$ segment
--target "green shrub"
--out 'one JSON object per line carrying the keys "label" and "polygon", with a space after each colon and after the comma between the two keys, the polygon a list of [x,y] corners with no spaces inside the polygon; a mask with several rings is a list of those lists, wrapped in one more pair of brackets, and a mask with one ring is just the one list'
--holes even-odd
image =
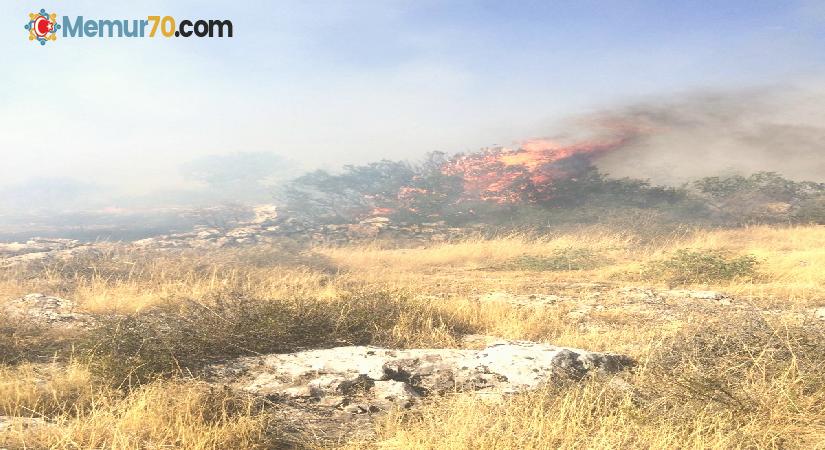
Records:
{"label": "green shrub", "polygon": [[650,263],[645,268],[642,275],[646,278],[665,281],[673,285],[678,285],[724,281],[743,278],[751,278],[756,275],[756,267],[759,261],[753,256],[749,255],[733,257],[723,251],[715,250],[695,250],[683,249],[678,251],[672,257]]}
{"label": "green shrub", "polygon": [[560,250],[549,256],[542,256],[524,255],[511,259],[494,268],[500,270],[543,271],[553,271],[586,270],[597,268],[605,263],[604,259],[600,257],[590,250],[586,249],[579,249],[569,248]]}

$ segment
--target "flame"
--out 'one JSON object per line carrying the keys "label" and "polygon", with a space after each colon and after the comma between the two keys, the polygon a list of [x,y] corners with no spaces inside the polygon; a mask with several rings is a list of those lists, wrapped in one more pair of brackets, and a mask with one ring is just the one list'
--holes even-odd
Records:
{"label": "flame", "polygon": [[441,170],[446,175],[460,176],[464,179],[465,195],[485,200],[507,203],[523,200],[523,195],[528,187],[539,193],[555,180],[572,175],[557,163],[578,156],[590,159],[614,149],[625,143],[626,139],[621,138],[600,141],[587,142],[565,145],[546,139],[533,139],[522,142],[518,149],[502,147],[487,149],[480,152],[457,157],[447,163]]}
{"label": "flame", "polygon": [[[635,126],[625,123],[601,123],[601,129],[606,131],[607,137],[566,144],[547,139],[530,139],[519,143],[518,148],[496,147],[473,153],[454,156],[440,167],[441,174],[460,177],[463,182],[464,193],[460,201],[477,200],[506,204],[552,200],[552,187],[557,180],[575,179],[593,159],[625,145],[635,137],[651,131],[643,126]],[[387,215],[403,211],[416,212],[416,206],[421,198],[431,195],[430,191],[419,187],[405,186],[393,195],[395,207],[374,207],[372,215]]]}

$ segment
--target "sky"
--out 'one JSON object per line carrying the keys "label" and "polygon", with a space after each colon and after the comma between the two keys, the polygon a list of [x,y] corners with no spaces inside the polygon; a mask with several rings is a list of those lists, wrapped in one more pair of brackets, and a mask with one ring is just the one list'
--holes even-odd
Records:
{"label": "sky", "polygon": [[[337,167],[380,159],[415,159],[430,151],[461,152],[548,135],[566,118],[636,101],[650,101],[698,90],[732,90],[800,83],[816,83],[825,72],[825,2],[749,1],[391,1],[179,1],[39,2],[0,0],[0,188],[66,178],[105,187],[113,192],[137,194],[192,185],[180,168],[198,158],[242,152],[274,153],[294,162],[290,170]],[[42,8],[67,16],[83,15],[87,19],[133,19],[155,14],[183,19],[230,19],[234,24],[234,37],[221,39],[61,39],[42,46],[27,40],[27,15]]]}

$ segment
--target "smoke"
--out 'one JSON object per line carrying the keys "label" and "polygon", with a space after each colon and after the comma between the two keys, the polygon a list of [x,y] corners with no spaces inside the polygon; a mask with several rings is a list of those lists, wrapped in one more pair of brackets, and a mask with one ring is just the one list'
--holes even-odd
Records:
{"label": "smoke", "polygon": [[100,203],[101,187],[94,184],[66,177],[56,177],[52,178],[44,177],[29,180],[0,188],[0,213],[10,213],[23,210],[32,211],[59,211],[76,208],[85,205]]}
{"label": "smoke", "polygon": [[238,152],[230,154],[207,155],[191,161],[181,166],[181,171],[187,179],[195,181],[201,185],[201,193],[214,201],[233,201],[256,202],[271,201],[273,188],[279,183],[289,178],[296,176],[300,170],[298,164],[277,154],[266,152]]}
{"label": "smoke", "polygon": [[596,163],[604,171],[616,177],[648,178],[654,183],[676,185],[695,178],[735,173],[746,174],[762,171],[772,171],[797,180],[825,181],[825,89],[812,86],[796,86],[743,90],[736,92],[709,92],[688,94],[668,100],[645,102],[603,111],[578,121],[580,125],[591,126],[626,135],[630,129],[632,136],[621,148],[598,157]]}

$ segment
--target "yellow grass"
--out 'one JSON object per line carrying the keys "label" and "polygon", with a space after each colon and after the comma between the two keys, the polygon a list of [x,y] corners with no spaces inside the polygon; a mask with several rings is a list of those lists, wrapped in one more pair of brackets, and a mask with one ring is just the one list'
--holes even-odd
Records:
{"label": "yellow grass", "polygon": [[[76,299],[82,310],[95,313],[144,311],[156,305],[191,300],[207,304],[215,298],[233,295],[256,299],[302,299],[308,304],[327,305],[344,296],[367,292],[388,292],[404,302],[398,316],[382,331],[385,341],[404,346],[461,345],[456,331],[538,341],[597,350],[623,352],[645,362],[655,347],[689,327],[697,327],[730,311],[703,304],[651,304],[629,300],[619,289],[628,286],[665,288],[664,282],[640,279],[640,271],[647,264],[683,249],[722,249],[736,255],[755,255],[760,262],[756,279],[707,283],[691,287],[722,290],[736,296],[736,307],[780,309],[774,316],[797,321],[814,307],[825,306],[825,226],[804,226],[787,228],[757,227],[733,230],[700,230],[642,239],[630,233],[591,229],[539,238],[525,234],[399,249],[377,244],[311,248],[296,256],[293,251],[263,248],[169,255],[119,249],[92,261],[57,263],[35,274],[14,269],[0,276],[0,301],[33,291]],[[825,448],[825,413],[816,410],[823,398],[798,390],[809,379],[793,374],[751,383],[748,387],[761,406],[743,422],[726,415],[700,411],[690,418],[640,409],[628,392],[616,391],[608,380],[594,380],[559,391],[535,392],[492,404],[468,394],[453,395],[423,407],[420,416],[394,415],[384,422],[375,440],[353,444],[353,448],[616,448]],[[130,392],[117,391],[96,378],[81,363],[61,361],[53,364],[25,363],[0,368],[0,415],[46,417],[53,425],[35,430],[19,426],[0,433],[0,448],[241,448],[271,445],[265,417],[254,404],[227,400],[196,381],[160,381]],[[567,249],[584,249],[598,257],[602,265],[594,269],[569,271],[500,270],[496,267],[522,256],[552,256]],[[478,298],[493,292],[560,295],[564,299],[542,308],[519,307],[503,302],[482,302]],[[658,381],[639,370],[628,381],[635,386],[655,385]]]}
{"label": "yellow grass", "polygon": [[[89,383],[89,375],[71,366],[62,373],[56,372],[35,392],[30,386],[44,380],[35,378],[24,368],[16,374],[17,391],[4,399],[0,411],[21,416],[43,417],[49,421],[45,425],[27,426],[22,420],[13,423],[7,431],[0,433],[0,448],[63,449],[120,449],[175,448],[196,449],[263,448],[270,439],[265,435],[268,419],[251,400],[234,400],[195,381],[159,382],[126,395]],[[62,403],[62,409],[43,416],[43,404]],[[7,374],[0,374],[8,390]],[[78,386],[78,377],[85,378],[87,382]],[[90,391],[78,397],[73,391]],[[74,383],[66,387],[65,382]]]}

